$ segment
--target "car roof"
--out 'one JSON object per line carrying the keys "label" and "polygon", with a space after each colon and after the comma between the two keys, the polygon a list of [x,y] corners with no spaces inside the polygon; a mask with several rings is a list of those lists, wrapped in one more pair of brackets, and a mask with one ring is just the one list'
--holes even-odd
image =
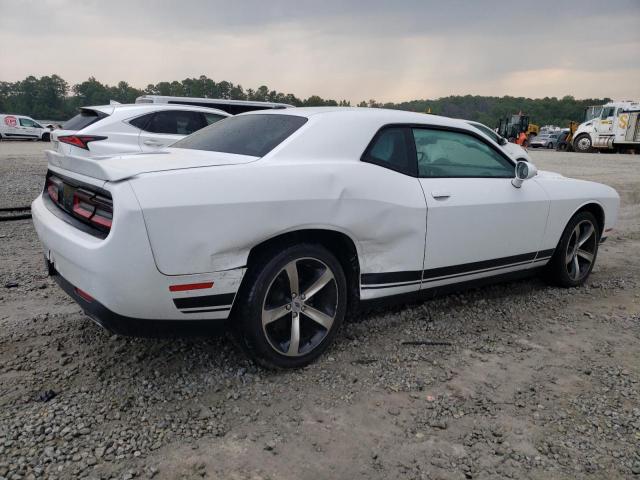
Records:
{"label": "car roof", "polygon": [[294,108],[294,106],[289,104],[278,102],[271,102],[247,100],[223,99],[216,98],[194,97],[168,96],[160,95],[143,95],[136,98],[136,104],[148,104],[152,103],[161,104],[165,104],[169,102],[209,102],[213,104],[230,105],[241,105],[261,107],[282,108]]}
{"label": "car roof", "polygon": [[466,121],[428,114],[398,110],[361,107],[300,107],[288,109],[264,111],[264,110],[242,113],[233,118],[239,118],[249,115],[285,115],[303,117],[309,119],[306,123],[264,157],[269,161],[283,160],[298,163],[322,158],[341,159],[359,159],[376,132],[388,125],[401,124],[449,127],[482,136],[491,142],[496,143]]}
{"label": "car roof", "polygon": [[339,117],[346,120],[352,119],[365,118],[369,120],[381,122],[381,125],[397,123],[400,124],[421,124],[462,128],[469,131],[470,124],[465,120],[455,119],[441,116],[401,110],[363,107],[297,107],[292,108],[273,110],[263,110],[247,112],[239,115],[292,115],[304,117],[312,119],[330,116],[333,117]]}
{"label": "car roof", "polygon": [[142,104],[117,104],[90,106],[81,107],[80,110],[90,110],[99,111],[111,115],[117,112],[122,114],[148,112],[163,110],[172,110],[193,111],[218,114],[225,116],[230,116],[230,114],[218,109],[199,106],[171,104],[149,103]]}

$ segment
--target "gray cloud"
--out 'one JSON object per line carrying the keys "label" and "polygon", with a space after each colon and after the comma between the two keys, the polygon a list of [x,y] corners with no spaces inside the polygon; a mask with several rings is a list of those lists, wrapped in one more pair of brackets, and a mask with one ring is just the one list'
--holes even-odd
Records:
{"label": "gray cloud", "polygon": [[633,0],[565,2],[473,1],[378,0],[343,2],[334,0],[266,1],[145,0],[135,1],[0,0],[0,79],[15,80],[31,74],[57,73],[73,83],[92,75],[110,84],[124,78],[135,86],[205,74],[217,80],[226,79],[250,88],[263,84],[304,97],[313,94],[334,98],[396,100],[471,93],[498,95],[603,97],[640,98],[640,2]]}

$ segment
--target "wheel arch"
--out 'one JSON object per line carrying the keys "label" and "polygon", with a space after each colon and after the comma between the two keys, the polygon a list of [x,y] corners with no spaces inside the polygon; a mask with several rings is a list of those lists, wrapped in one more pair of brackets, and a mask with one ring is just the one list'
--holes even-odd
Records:
{"label": "wheel arch", "polygon": [[586,202],[576,209],[572,214],[569,220],[567,220],[567,223],[577,214],[583,211],[591,212],[597,220],[600,231],[600,237],[603,235],[605,226],[605,212],[603,206],[599,202],[591,200],[591,201]]}
{"label": "wheel arch", "polygon": [[251,248],[247,258],[247,269],[251,267],[270,251],[279,247],[302,243],[315,243],[323,246],[336,256],[344,271],[347,281],[348,298],[347,307],[347,313],[353,312],[359,303],[360,289],[360,262],[359,251],[356,241],[348,234],[339,230],[327,228],[304,228],[280,233],[262,241]]}

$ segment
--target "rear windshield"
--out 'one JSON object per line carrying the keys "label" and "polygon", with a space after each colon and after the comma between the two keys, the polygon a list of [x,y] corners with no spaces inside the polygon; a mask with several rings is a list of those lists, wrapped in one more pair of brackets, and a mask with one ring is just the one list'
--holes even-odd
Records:
{"label": "rear windshield", "polygon": [[260,157],[264,156],[302,126],[307,120],[306,118],[292,115],[262,114],[258,115],[245,115],[227,118],[196,132],[189,136],[171,145],[172,147],[229,153]]}
{"label": "rear windshield", "polygon": [[63,130],[80,130],[90,125],[98,120],[109,115],[97,111],[91,110],[82,110],[81,112],[63,124]]}

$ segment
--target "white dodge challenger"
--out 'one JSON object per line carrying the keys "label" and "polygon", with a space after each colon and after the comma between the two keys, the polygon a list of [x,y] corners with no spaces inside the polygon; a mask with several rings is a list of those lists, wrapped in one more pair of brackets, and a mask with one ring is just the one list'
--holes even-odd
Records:
{"label": "white dodge challenger", "polygon": [[298,108],[248,113],[225,119],[182,139],[164,152],[99,158],[76,157],[48,151],[49,166],[44,191],[32,204],[33,221],[43,247],[49,271],[95,322],[121,334],[157,334],[166,328],[229,319],[247,351],[263,364],[283,368],[303,366],[318,357],[330,345],[346,314],[363,302],[401,295],[427,295],[465,286],[542,272],[555,283],[567,287],[581,285],[592,270],[599,246],[615,223],[620,200],[614,188],[539,171],[530,163],[509,157],[494,140],[464,121],[409,112],[362,108]]}

